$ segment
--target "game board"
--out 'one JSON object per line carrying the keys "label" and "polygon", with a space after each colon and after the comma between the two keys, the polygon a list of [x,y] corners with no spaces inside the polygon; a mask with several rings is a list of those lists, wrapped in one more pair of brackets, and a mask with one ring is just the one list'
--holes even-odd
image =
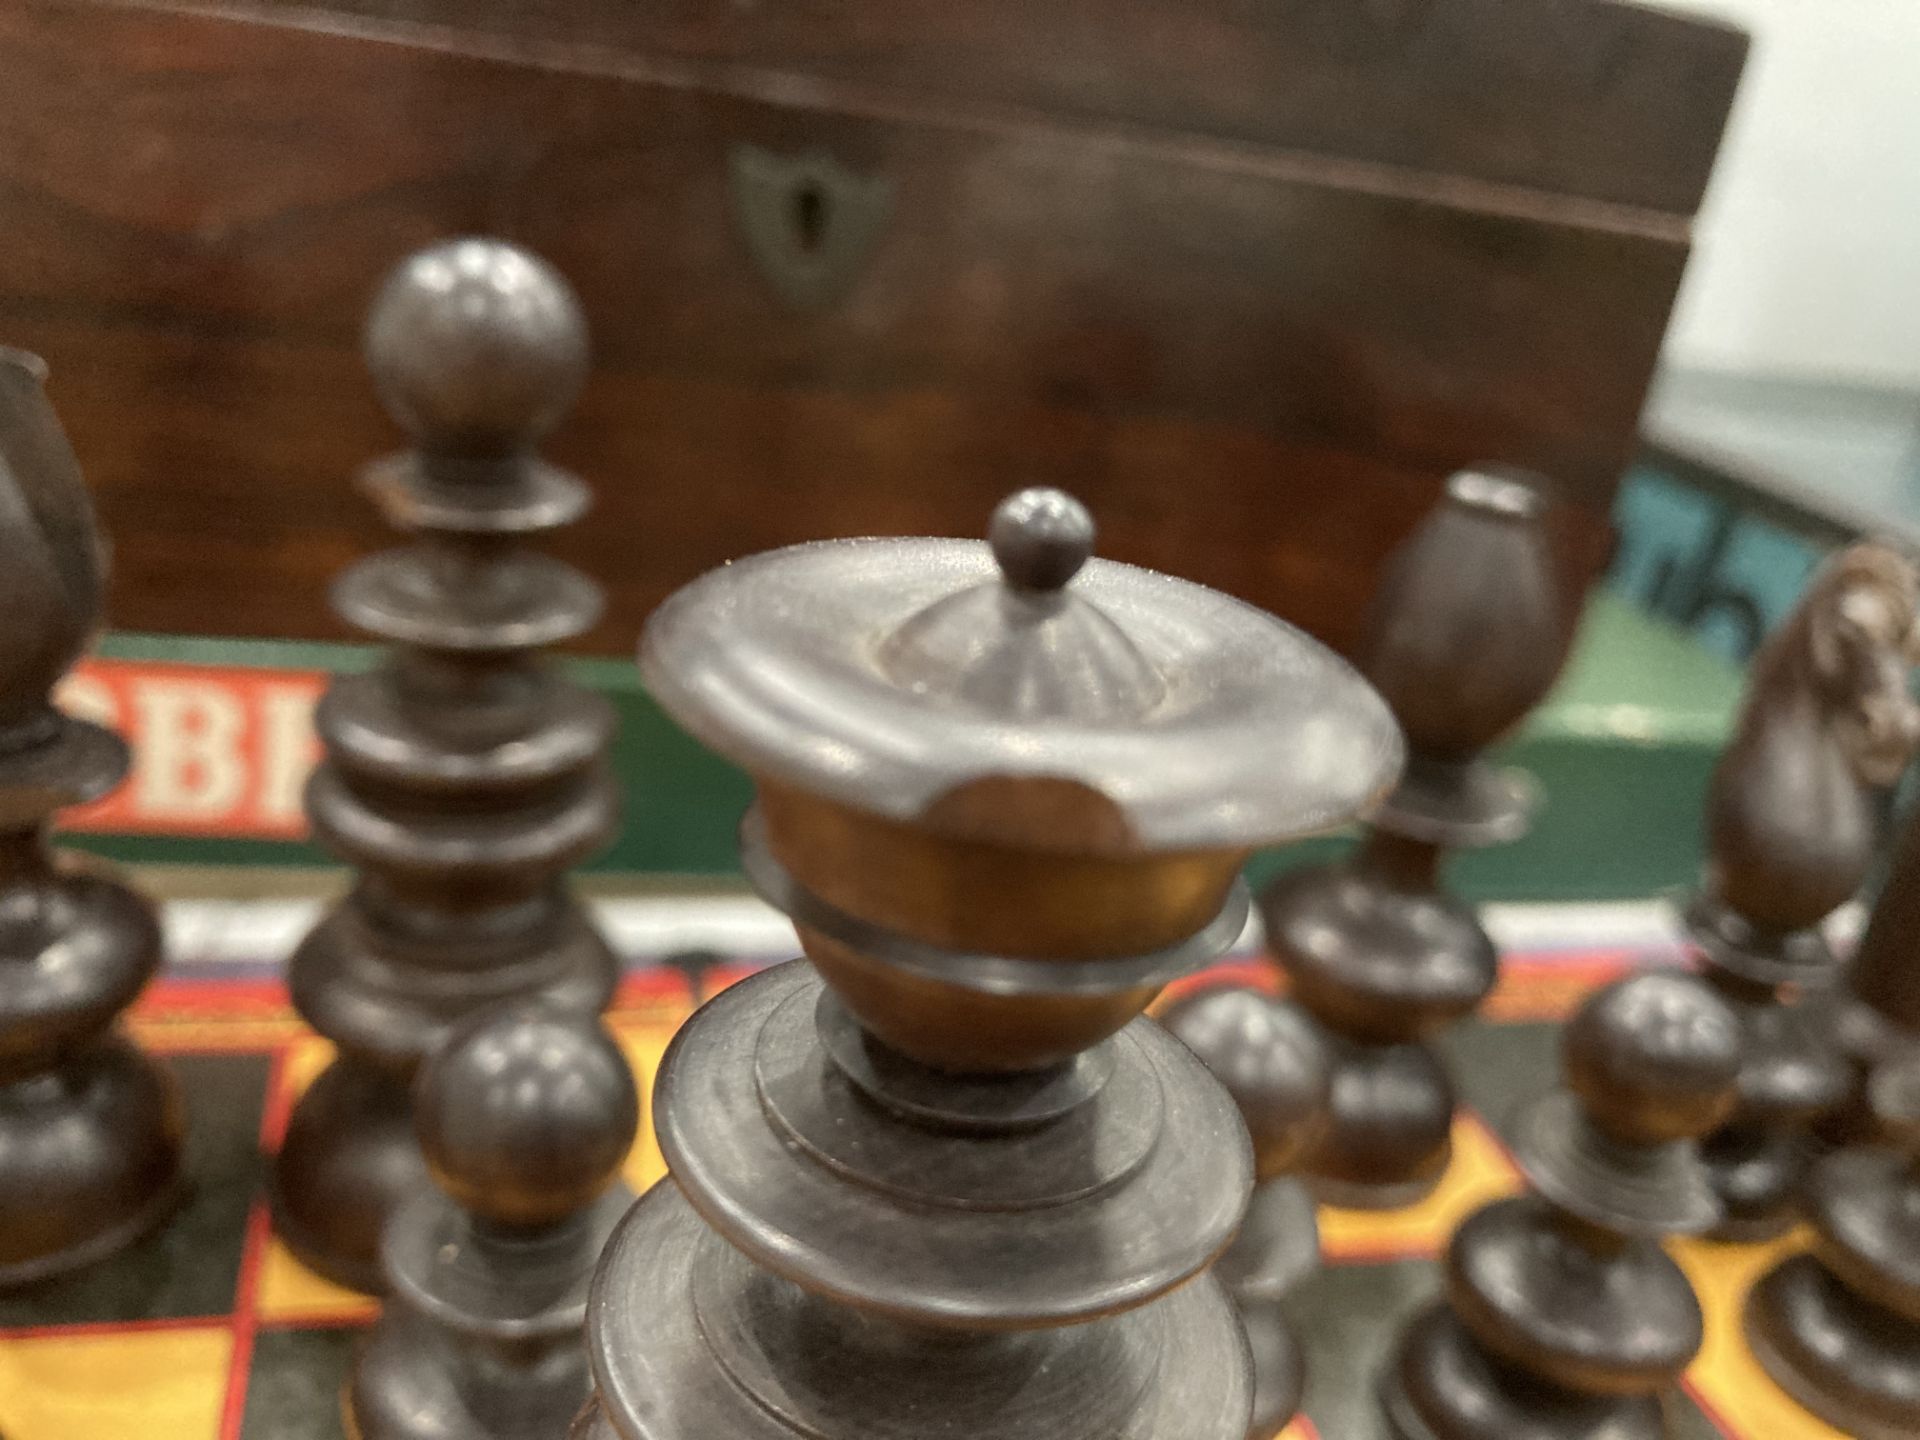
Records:
{"label": "game board", "polygon": [[[273,958],[310,913],[300,907],[205,907],[169,909],[178,960],[129,1018],[140,1040],[175,1066],[190,1114],[195,1192],[168,1229],[116,1260],[62,1285],[0,1297],[0,1437],[30,1440],[339,1440],[338,1387],[358,1330],[374,1315],[373,1306],[310,1275],[273,1238],[262,1191],[265,1162],[295,1094],[325,1063],[328,1048],[290,1012]],[[1634,964],[1676,963],[1681,952],[1654,907],[1493,907],[1492,924],[1509,949],[1502,985],[1479,1018],[1448,1039],[1469,1108],[1457,1127],[1455,1161],[1439,1193],[1418,1209],[1384,1216],[1323,1211],[1324,1266],[1293,1297],[1311,1371],[1306,1414],[1285,1440],[1374,1440],[1373,1385],[1401,1319],[1437,1288],[1433,1259],[1461,1214],[1519,1182],[1498,1135],[1509,1112],[1554,1077],[1556,1022],[1584,990]],[[609,929],[632,962],[610,1020],[644,1086],[692,1000],[783,954],[783,934],[746,901],[696,899],[609,907]],[[1687,1243],[1678,1253],[1708,1305],[1709,1341],[1675,1407],[1675,1440],[1844,1440],[1790,1403],[1761,1374],[1738,1336],[1738,1303],[1775,1251]],[[637,1191],[664,1173],[657,1145],[644,1125],[624,1174]],[[1195,983],[1265,978],[1265,967],[1245,950]]]}

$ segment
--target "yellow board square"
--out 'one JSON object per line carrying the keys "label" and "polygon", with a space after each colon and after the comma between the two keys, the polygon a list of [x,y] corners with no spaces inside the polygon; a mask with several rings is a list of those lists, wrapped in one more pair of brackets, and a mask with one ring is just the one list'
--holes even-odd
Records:
{"label": "yellow board square", "polygon": [[280,1104],[289,1107],[331,1062],[335,1054],[335,1047],[331,1042],[311,1034],[305,1034],[287,1047],[284,1053],[279,1074]]}
{"label": "yellow board square", "polygon": [[1298,1415],[1285,1426],[1271,1437],[1271,1440],[1323,1440],[1321,1434],[1306,1415]]}
{"label": "yellow board square", "polygon": [[306,1268],[277,1237],[270,1239],[260,1262],[254,1308],[262,1324],[272,1327],[304,1325],[319,1326],[370,1322],[378,1313],[377,1302],[356,1292],[337,1286]]}
{"label": "yellow board square", "polygon": [[674,1032],[674,1025],[651,1017],[641,1020],[617,1013],[609,1017],[609,1026],[626,1056],[643,1102],[639,1132],[622,1170],[622,1177],[637,1196],[667,1174],[652,1122],[651,1093],[660,1062]]}
{"label": "yellow board square", "polygon": [[1400,1210],[1379,1212],[1322,1207],[1319,1213],[1323,1253],[1328,1263],[1361,1263],[1388,1259],[1429,1257],[1441,1253],[1459,1222],[1482,1205],[1520,1189],[1521,1177],[1501,1144],[1478,1117],[1463,1112],[1456,1116],[1452,1133],[1453,1152],[1449,1167],[1435,1191],[1420,1204]]}
{"label": "yellow board square", "polygon": [[1728,1433],[1778,1440],[1849,1440],[1845,1434],[1808,1413],[1774,1384],[1756,1360],[1744,1338],[1742,1313],[1750,1287],[1784,1256],[1805,1247],[1805,1235],[1792,1235],[1767,1245],[1739,1246],[1692,1240],[1674,1242],[1669,1248],[1695,1288],[1705,1317],[1705,1342],[1685,1380],[1697,1403]]}
{"label": "yellow board square", "polygon": [[155,1436],[173,1440],[217,1440],[226,1393],[233,1337],[224,1327],[170,1327],[112,1333],[47,1334],[10,1339],[0,1345],[0,1431],[10,1440],[111,1440],[115,1437]]}
{"label": "yellow board square", "polygon": [[[330,1283],[303,1266],[277,1238],[270,1238],[261,1259],[254,1299],[255,1312],[266,1325],[327,1324],[370,1321],[377,1312],[377,1304],[366,1297]],[[335,1052],[332,1043],[308,1033],[286,1048],[278,1072],[278,1092],[268,1100],[283,1116],[292,1104],[331,1062]]]}

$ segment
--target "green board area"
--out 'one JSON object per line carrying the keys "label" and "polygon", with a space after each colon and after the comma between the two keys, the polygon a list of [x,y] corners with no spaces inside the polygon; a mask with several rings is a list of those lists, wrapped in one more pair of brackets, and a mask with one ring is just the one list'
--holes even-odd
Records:
{"label": "green board area", "polygon": [[[1476,899],[1597,899],[1638,897],[1691,882],[1699,867],[1701,802],[1711,766],[1729,727],[1740,691],[1740,673],[1672,628],[1601,592],[1588,610],[1576,650],[1555,693],[1507,748],[1505,757],[1536,775],[1546,799],[1531,835],[1517,844],[1459,858],[1455,872],[1461,890]],[[745,776],[689,740],[642,691],[633,665],[604,659],[567,661],[579,679],[608,695],[621,720],[614,763],[625,793],[625,823],[616,844],[589,868],[597,872],[662,877],[735,875],[735,826],[751,795]],[[366,647],[112,634],[97,647],[104,659],[344,672],[366,668],[378,653]],[[129,863],[311,866],[328,861],[313,845],[252,840],[94,834],[72,838],[75,845]],[[1255,859],[1256,880],[1285,865],[1323,856],[1346,840],[1330,836]]]}

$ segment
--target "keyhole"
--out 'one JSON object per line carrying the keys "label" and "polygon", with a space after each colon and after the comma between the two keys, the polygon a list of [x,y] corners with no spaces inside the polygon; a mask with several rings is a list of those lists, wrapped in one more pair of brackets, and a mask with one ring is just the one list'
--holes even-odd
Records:
{"label": "keyhole", "polygon": [[800,248],[808,254],[817,251],[823,241],[827,218],[828,199],[822,188],[815,181],[805,181],[792,197],[792,224]]}

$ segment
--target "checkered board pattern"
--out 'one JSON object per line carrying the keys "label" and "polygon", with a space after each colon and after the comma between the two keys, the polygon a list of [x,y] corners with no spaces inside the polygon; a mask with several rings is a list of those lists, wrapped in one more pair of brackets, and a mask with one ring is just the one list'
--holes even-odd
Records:
{"label": "checkered board pattern", "polygon": [[[193,1196],[164,1232],[80,1277],[0,1298],[0,1440],[341,1440],[338,1394],[357,1334],[374,1316],[373,1304],[309,1274],[274,1237],[264,1201],[264,1172],[296,1094],[325,1066],[330,1050],[290,1012],[276,965],[232,956],[235,937],[271,955],[311,917],[304,913],[249,917],[201,907],[168,914],[178,955],[216,953],[176,964],[128,1018],[136,1038],[175,1067],[190,1111]],[[1509,947],[1504,981],[1481,1015],[1448,1039],[1468,1107],[1457,1126],[1454,1164],[1437,1194],[1416,1209],[1384,1215],[1323,1211],[1324,1266],[1292,1297],[1311,1372],[1306,1414],[1283,1440],[1374,1440],[1373,1387],[1400,1321],[1437,1291],[1436,1257],[1460,1217],[1519,1182],[1500,1135],[1506,1115],[1555,1079],[1557,1022],[1587,988],[1635,964],[1674,963],[1680,952],[1663,920],[1542,906],[1501,915],[1494,931]],[[1779,1251],[1685,1243],[1675,1250],[1707,1304],[1709,1340],[1674,1408],[1676,1440],[1840,1440],[1767,1382],[1739,1339],[1738,1310],[1746,1289]],[[645,1090],[691,1001],[779,954],[763,925],[685,924],[692,911],[654,908],[608,924],[633,961],[610,1019]],[[655,1138],[644,1127],[625,1170],[637,1191],[664,1174]],[[656,963],[690,942],[723,951],[720,963],[699,973]],[[1265,968],[1245,953],[1195,983],[1264,978]]]}

